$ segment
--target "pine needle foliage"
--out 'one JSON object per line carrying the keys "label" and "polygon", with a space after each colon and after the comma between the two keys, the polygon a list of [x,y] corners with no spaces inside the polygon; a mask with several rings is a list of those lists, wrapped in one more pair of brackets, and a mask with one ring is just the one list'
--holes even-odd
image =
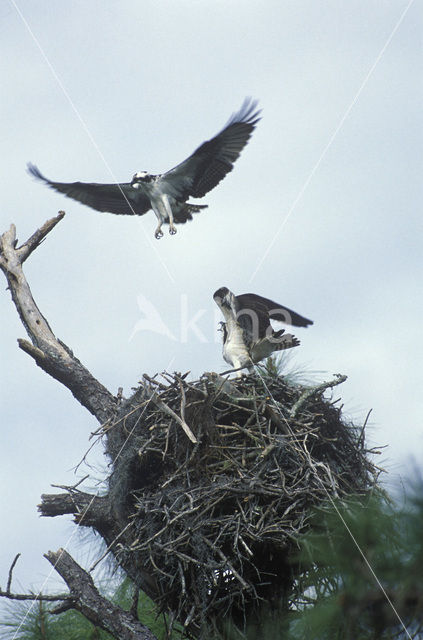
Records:
{"label": "pine needle foliage", "polygon": [[302,571],[298,586],[300,597],[296,606],[302,614],[291,621],[287,635],[277,637],[293,640],[308,638],[315,640],[334,640],[373,639],[388,640],[423,637],[423,538],[423,502],[420,492],[414,492],[407,508],[395,508],[379,490],[369,497],[333,503],[316,510],[310,530],[303,538],[299,557]]}

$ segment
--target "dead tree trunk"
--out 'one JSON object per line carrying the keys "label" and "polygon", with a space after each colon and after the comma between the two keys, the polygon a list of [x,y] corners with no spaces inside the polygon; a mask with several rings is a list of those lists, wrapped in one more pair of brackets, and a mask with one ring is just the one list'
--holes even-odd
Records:
{"label": "dead tree trunk", "polygon": [[[31,356],[39,367],[68,388],[79,402],[95,416],[105,429],[117,411],[117,400],[82,364],[62,341],[56,337],[34,300],[22,268],[25,261],[64,216],[64,212],[60,212],[57,216],[49,220],[24,243],[17,248],[16,231],[14,224],[0,237],[0,266],[6,277],[13,301],[30,340],[18,339],[19,347]],[[132,615],[109,602],[97,592],[89,575],[63,550],[47,553],[46,557],[65,580],[70,589],[71,600],[67,601],[66,608],[76,608],[95,624],[110,632],[114,637],[135,640],[154,640],[155,636]],[[59,513],[74,513],[78,523],[96,528],[109,544],[120,533],[110,514],[110,503],[102,498],[71,491],[63,498],[66,505],[60,506],[55,497],[51,501],[54,505],[49,513],[49,500],[46,500],[46,515],[55,515]],[[7,590],[0,595],[11,597]]]}
{"label": "dead tree trunk", "polygon": [[86,408],[102,423],[106,422],[116,407],[116,399],[104,386],[99,383],[74,355],[70,349],[54,335],[48,323],[36,305],[22,269],[23,263],[40,244],[46,236],[64,216],[64,212],[60,212],[55,218],[49,220],[28,239],[24,244],[17,248],[16,231],[14,224],[0,237],[0,267],[6,276],[14,304],[31,341],[19,339],[19,347],[30,355],[43,370],[69,388],[77,400]]}

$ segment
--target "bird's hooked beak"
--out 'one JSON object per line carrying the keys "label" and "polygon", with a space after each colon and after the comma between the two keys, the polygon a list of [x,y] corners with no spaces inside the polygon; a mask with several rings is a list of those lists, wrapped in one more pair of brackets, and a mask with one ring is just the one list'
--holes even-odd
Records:
{"label": "bird's hooked beak", "polygon": [[213,295],[213,298],[217,305],[220,306],[222,305],[229,306],[227,298],[227,293],[228,295],[229,291],[226,287],[222,287],[216,291]]}

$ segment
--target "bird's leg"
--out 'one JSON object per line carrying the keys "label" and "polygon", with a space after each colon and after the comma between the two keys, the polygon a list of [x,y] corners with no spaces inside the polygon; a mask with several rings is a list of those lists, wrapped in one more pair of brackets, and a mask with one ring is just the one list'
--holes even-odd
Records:
{"label": "bird's leg", "polygon": [[239,358],[235,356],[232,362],[234,369],[238,369],[240,370],[236,371],[235,376],[237,378],[242,378],[243,375],[245,375],[242,370],[241,367],[245,368],[248,366],[243,359]]}
{"label": "bird's leg", "polygon": [[174,224],[174,221],[172,209],[168,197],[165,193],[162,197],[162,201],[169,221],[169,233],[174,236],[177,232],[177,230]]}
{"label": "bird's leg", "polygon": [[158,220],[158,225],[156,229],[154,234],[156,239],[159,239],[163,237],[163,233],[161,230],[162,225],[164,221],[164,219],[159,206],[157,206],[157,204],[152,202],[152,208]]}

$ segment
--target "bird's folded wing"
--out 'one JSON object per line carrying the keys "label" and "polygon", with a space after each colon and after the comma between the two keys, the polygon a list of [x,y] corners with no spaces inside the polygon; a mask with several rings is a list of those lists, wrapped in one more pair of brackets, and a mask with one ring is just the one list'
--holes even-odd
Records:
{"label": "bird's folded wing", "polygon": [[257,102],[248,98],[244,102],[240,110],[233,115],[222,131],[213,138],[205,142],[199,147],[184,161],[160,177],[166,184],[167,193],[178,199],[186,200],[190,197],[202,197],[216,186],[232,169],[234,163],[247,143],[259,119],[260,111],[256,109]]}
{"label": "bird's folded wing", "polygon": [[127,215],[141,215],[147,212],[151,207],[149,199],[140,191],[133,188],[130,183],[114,184],[87,183],[79,182],[67,183],[53,182],[44,177],[35,165],[28,164],[28,172],[37,179],[41,180],[53,189],[98,211]]}
{"label": "bird's folded wing", "polygon": [[313,324],[313,321],[306,318],[285,306],[271,300],[255,294],[247,293],[236,296],[240,308],[257,310],[257,313],[262,313],[264,308],[265,308],[271,319],[295,326],[302,327],[306,327]]}

